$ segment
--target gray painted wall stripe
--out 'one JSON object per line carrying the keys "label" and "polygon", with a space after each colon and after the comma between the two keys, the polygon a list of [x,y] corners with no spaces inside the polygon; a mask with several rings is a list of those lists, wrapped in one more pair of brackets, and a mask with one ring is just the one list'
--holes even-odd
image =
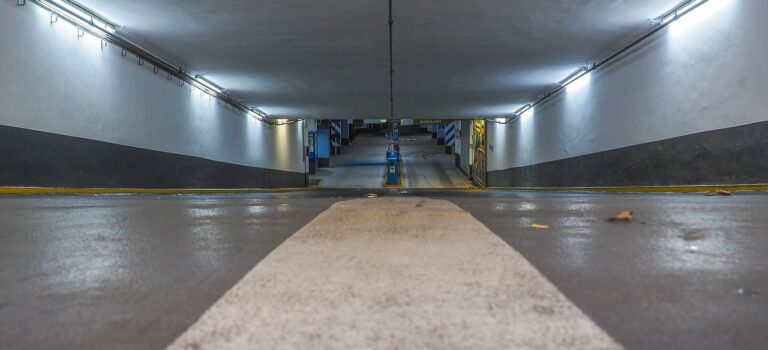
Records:
{"label": "gray painted wall stripe", "polygon": [[768,10],[768,1],[710,1],[703,6],[657,34],[650,40],[608,65],[579,80],[547,102],[536,107],[518,120],[506,125],[489,123],[488,144],[494,148],[488,154],[488,169],[492,171],[529,166],[694,134],[766,121],[768,104],[765,93],[768,88],[768,71],[762,64],[768,54],[768,40],[754,40],[768,35],[764,15]]}
{"label": "gray painted wall stripe", "polygon": [[488,172],[489,187],[576,187],[609,186],[653,186],[747,184],[768,183],[768,121],[748,125],[706,132],[576,157],[529,166]]}

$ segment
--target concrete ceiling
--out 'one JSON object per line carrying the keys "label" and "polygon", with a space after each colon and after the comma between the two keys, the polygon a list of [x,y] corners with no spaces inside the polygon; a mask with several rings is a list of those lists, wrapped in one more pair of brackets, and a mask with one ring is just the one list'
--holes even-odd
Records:
{"label": "concrete ceiling", "polygon": [[[389,115],[387,0],[80,0],[84,4],[126,27],[124,34],[138,43],[180,64],[186,64],[191,73],[203,73],[247,102],[276,117],[343,118],[379,118]],[[394,37],[396,117],[408,118],[495,117],[509,115],[522,104],[532,101],[542,91],[588,61],[593,61],[650,28],[648,19],[668,10],[680,1],[674,0],[394,0],[395,33]]]}

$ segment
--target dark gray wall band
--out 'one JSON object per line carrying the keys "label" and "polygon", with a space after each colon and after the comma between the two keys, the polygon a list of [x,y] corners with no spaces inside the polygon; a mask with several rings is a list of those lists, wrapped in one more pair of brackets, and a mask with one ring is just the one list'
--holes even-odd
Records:
{"label": "dark gray wall band", "polygon": [[618,186],[654,186],[744,184],[768,183],[768,122],[761,122],[742,126],[705,132],[555,161],[522,167],[488,172],[488,187],[595,187]]}
{"label": "dark gray wall band", "polygon": [[422,134],[425,128],[420,126],[412,125],[405,126],[401,125],[398,129],[400,136],[404,136],[417,135]]}
{"label": "dark gray wall band", "polygon": [[245,166],[189,156],[150,150],[81,138],[0,125],[0,186],[103,188],[269,188],[302,187],[306,185],[306,175],[302,173]]}

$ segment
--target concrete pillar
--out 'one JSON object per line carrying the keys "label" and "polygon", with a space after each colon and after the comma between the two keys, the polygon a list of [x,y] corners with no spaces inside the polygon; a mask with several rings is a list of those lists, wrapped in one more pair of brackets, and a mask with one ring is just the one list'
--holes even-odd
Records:
{"label": "concrete pillar", "polygon": [[319,168],[325,168],[330,167],[330,157],[331,153],[330,140],[330,131],[328,127],[322,127],[317,130],[316,134],[317,156],[317,163]]}
{"label": "concrete pillar", "polygon": [[330,127],[330,133],[331,155],[341,155],[341,133],[342,129],[341,125],[341,121],[335,120],[330,122],[329,129]]}
{"label": "concrete pillar", "polygon": [[350,135],[350,125],[351,121],[349,120],[341,120],[339,121],[341,128],[341,145],[349,145]]}
{"label": "concrete pillar", "polygon": [[453,154],[453,147],[455,143],[456,129],[456,122],[450,122],[445,128],[445,135],[444,139],[445,149],[446,154]]}

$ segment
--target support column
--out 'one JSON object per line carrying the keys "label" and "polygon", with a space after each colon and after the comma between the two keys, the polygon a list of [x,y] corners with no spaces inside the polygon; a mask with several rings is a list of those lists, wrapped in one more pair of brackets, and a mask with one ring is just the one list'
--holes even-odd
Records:
{"label": "support column", "polygon": [[349,145],[350,137],[350,125],[351,121],[349,120],[342,120],[340,121],[339,121],[341,129],[341,145],[345,145],[343,146]]}
{"label": "support column", "polygon": [[449,155],[453,153],[453,147],[455,143],[456,129],[456,122],[451,122],[446,126],[445,131],[445,136],[444,140],[445,146],[445,153]]}
{"label": "support column", "polygon": [[317,158],[317,163],[319,168],[325,168],[330,167],[330,131],[327,123],[323,122],[316,132]]}
{"label": "support column", "polygon": [[331,151],[331,155],[341,155],[341,122],[337,120],[330,122],[330,135]]}

